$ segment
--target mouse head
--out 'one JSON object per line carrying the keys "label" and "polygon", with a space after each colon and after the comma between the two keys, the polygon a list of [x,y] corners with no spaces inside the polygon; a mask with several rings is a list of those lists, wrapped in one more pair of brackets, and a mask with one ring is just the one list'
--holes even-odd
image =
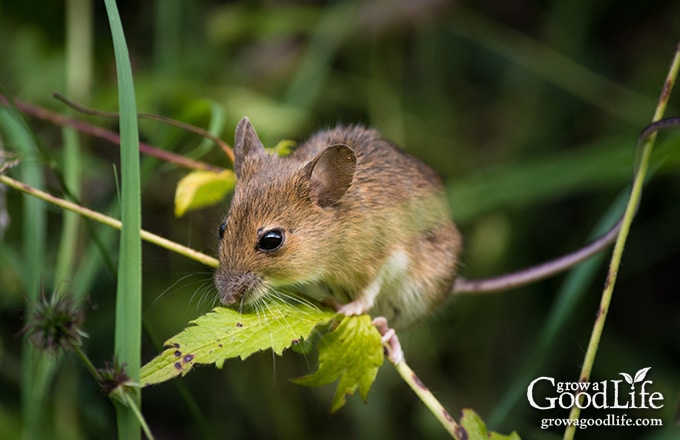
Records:
{"label": "mouse head", "polygon": [[330,145],[307,163],[291,157],[278,157],[265,150],[249,120],[243,117],[236,129],[234,149],[234,167],[238,180],[227,219],[220,226],[219,267],[214,277],[220,300],[224,305],[253,303],[276,287],[300,285],[319,280],[327,273],[329,256],[334,245],[342,240],[340,228],[335,220],[344,206],[343,198],[352,183],[356,167],[356,157],[352,149],[344,145]]}

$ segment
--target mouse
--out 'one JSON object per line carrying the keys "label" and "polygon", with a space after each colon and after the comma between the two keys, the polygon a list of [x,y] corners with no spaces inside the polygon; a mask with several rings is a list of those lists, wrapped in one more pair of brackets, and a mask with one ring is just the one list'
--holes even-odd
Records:
{"label": "mouse", "polygon": [[451,294],[463,245],[461,234],[454,223],[441,178],[428,166],[381,136],[378,131],[358,125],[341,125],[315,133],[287,156],[282,157],[265,149],[249,119],[245,116],[237,125],[234,141],[234,169],[237,181],[228,214],[219,227],[218,265],[214,278],[220,302],[226,306],[255,308],[270,299],[303,298],[329,305],[347,316],[366,314],[383,317],[396,329],[408,327],[428,314]]}

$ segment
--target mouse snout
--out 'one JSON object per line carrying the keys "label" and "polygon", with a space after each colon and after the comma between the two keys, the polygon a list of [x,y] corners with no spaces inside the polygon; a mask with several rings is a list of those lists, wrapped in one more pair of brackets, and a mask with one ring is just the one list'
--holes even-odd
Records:
{"label": "mouse snout", "polygon": [[255,291],[261,282],[260,278],[255,274],[249,271],[241,273],[234,274],[218,271],[215,276],[215,284],[217,288],[220,301],[223,305],[227,306],[242,302],[246,303],[249,302],[249,293]]}

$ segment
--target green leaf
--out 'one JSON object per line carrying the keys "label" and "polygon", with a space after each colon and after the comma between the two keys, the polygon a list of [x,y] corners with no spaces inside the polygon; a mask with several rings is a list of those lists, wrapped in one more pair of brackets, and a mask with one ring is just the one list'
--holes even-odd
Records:
{"label": "green leaf", "polygon": [[140,382],[145,386],[162,382],[189,372],[194,365],[215,363],[217,367],[221,368],[225,360],[238,357],[244,359],[256,352],[270,348],[278,355],[291,346],[308,337],[314,328],[319,324],[327,322],[335,316],[334,312],[302,304],[292,305],[284,303],[270,304],[258,313],[240,313],[231,309],[219,307],[193,321],[192,325],[165,343],[168,348],[142,368]]}
{"label": "green leaf", "polygon": [[461,419],[461,426],[467,435],[466,439],[473,440],[521,440],[520,436],[515,431],[509,435],[503,435],[493,432],[488,432],[486,425],[482,419],[471,409],[463,409],[463,415]]}
{"label": "green leaf", "polygon": [[289,155],[295,148],[297,144],[294,140],[280,140],[274,147],[270,149],[275,154],[280,157],[284,157]]}
{"label": "green leaf", "polygon": [[235,173],[231,170],[225,170],[218,173],[210,171],[193,171],[178,182],[175,197],[175,216],[180,218],[187,210],[197,209],[215,204],[221,201],[229,191],[233,190],[236,183],[236,178]]}
{"label": "green leaf", "polygon": [[368,315],[363,315],[358,317],[344,317],[335,330],[324,335],[319,342],[319,366],[317,371],[311,374],[294,380],[295,383],[308,386],[318,386],[328,384],[338,380],[337,386],[331,407],[331,412],[338,410],[345,404],[347,395],[353,394],[358,388],[362,399],[366,401],[368,392],[377,374],[378,369],[383,363],[383,351],[381,337]]}

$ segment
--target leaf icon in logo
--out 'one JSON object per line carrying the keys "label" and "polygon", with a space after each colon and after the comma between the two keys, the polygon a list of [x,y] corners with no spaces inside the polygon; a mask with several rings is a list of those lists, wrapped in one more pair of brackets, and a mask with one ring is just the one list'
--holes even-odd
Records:
{"label": "leaf icon in logo", "polygon": [[634,378],[630,375],[626,373],[620,372],[619,374],[624,377],[625,381],[633,388],[636,383],[644,381],[647,374],[651,367],[647,367],[641,369],[635,373],[635,377]]}
{"label": "leaf icon in logo", "polygon": [[648,372],[651,368],[652,367],[648,367],[640,369],[635,375],[634,382],[634,383],[643,382]]}
{"label": "leaf icon in logo", "polygon": [[633,378],[629,374],[621,372],[622,373],[618,373],[623,376],[627,383],[631,385],[631,387],[634,383]]}

